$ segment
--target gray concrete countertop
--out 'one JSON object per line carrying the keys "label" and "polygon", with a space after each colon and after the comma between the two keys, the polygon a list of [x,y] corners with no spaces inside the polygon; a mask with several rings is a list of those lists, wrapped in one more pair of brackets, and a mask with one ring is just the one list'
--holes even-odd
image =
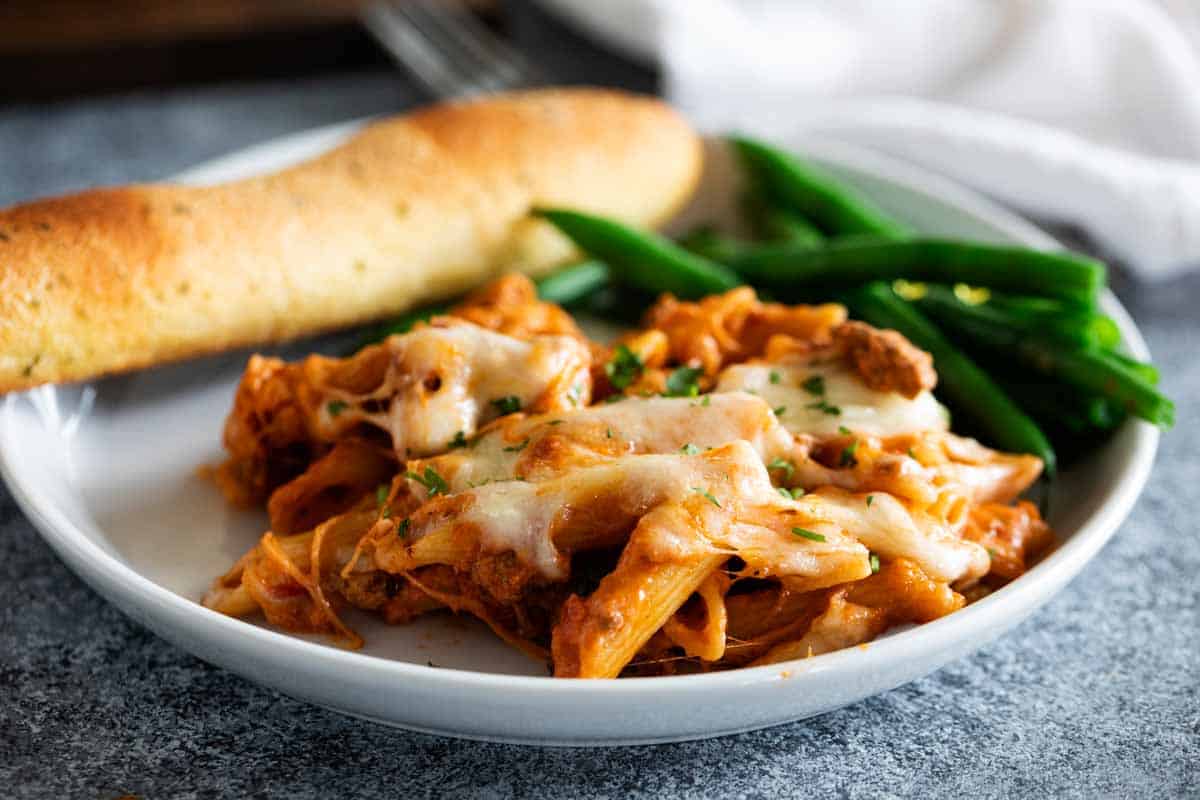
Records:
{"label": "gray concrete countertop", "polygon": [[[1147,797],[1200,796],[1200,593],[1196,509],[1200,503],[1200,358],[1200,278],[1199,274],[1158,288],[1118,287],[1163,369],[1165,390],[1179,402],[1179,425],[1165,440],[1147,490],[1116,537],[1059,597],[1003,639],[925,679],[814,720],[718,740],[651,747],[599,750],[536,749],[457,741],[378,727],[304,704],[212,667],[156,638],[114,610],[66,570],[0,488],[0,785],[16,797],[290,797],[358,796],[769,797]],[[83,186],[158,178],[213,156],[288,132],[409,105],[416,96],[400,76],[390,73],[119,97],[45,107],[0,110],[0,205]]]}

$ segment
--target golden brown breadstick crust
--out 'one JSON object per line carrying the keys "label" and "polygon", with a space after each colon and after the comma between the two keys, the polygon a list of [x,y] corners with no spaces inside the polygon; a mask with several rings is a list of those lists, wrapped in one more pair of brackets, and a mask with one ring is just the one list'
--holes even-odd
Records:
{"label": "golden brown breadstick crust", "polygon": [[341,146],[313,160],[274,174],[211,187],[146,185],[94,190],[0,210],[0,393],[50,382],[82,380],[235,347],[275,342],[383,317],[422,303],[455,294],[511,268],[535,275],[571,257],[570,245],[544,223],[526,217],[534,204],[572,206],[646,226],[665,222],[688,197],[698,179],[702,161],[700,140],[681,117],[657,100],[606,90],[553,88],[440,105],[372,124]]}

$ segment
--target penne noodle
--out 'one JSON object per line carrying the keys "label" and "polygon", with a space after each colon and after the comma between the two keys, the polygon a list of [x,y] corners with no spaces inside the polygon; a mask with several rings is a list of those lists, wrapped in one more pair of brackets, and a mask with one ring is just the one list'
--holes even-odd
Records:
{"label": "penne noodle", "polygon": [[658,508],[646,517],[630,539],[614,571],[604,578],[595,592],[585,599],[572,595],[564,605],[559,622],[553,631],[552,652],[556,677],[615,678],[645,644],[721,564],[726,557],[718,553],[699,554],[682,561],[660,561],[661,544],[653,540],[659,537],[694,537],[693,547],[702,551],[706,545],[697,531],[688,529],[689,516],[681,507]]}

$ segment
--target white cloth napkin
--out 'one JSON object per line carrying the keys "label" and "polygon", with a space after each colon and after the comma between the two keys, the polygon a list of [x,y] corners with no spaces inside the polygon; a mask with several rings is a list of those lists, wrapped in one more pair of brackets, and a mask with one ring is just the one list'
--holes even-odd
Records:
{"label": "white cloth napkin", "polygon": [[1200,0],[696,0],[646,0],[651,6],[667,96],[701,125],[785,138],[813,132],[879,149],[951,176],[1037,217],[1078,224],[1145,278],[1162,278],[1200,265]]}

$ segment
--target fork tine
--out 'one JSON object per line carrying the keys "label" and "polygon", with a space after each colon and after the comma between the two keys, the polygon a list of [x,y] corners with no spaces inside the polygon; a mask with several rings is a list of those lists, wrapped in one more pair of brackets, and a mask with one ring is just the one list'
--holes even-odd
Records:
{"label": "fork tine", "polygon": [[369,6],[363,12],[363,22],[399,63],[406,67],[434,95],[443,97],[466,96],[541,83],[536,70],[520,53],[503,43],[458,0],[382,0]]}
{"label": "fork tine", "polygon": [[447,34],[440,22],[430,18],[429,9],[419,0],[407,0],[403,2],[391,2],[392,12],[425,40],[435,56],[444,62],[446,71],[453,75],[458,88],[449,96],[471,96],[485,91],[488,85],[479,79],[487,73],[487,67]]}
{"label": "fork tine", "polygon": [[459,0],[411,0],[410,7],[420,10],[431,25],[439,28],[445,36],[457,44],[459,51],[472,56],[485,71],[483,77],[498,88],[526,85],[539,82],[538,71],[521,53],[504,42],[489,29]]}
{"label": "fork tine", "polygon": [[406,19],[398,15],[396,9],[386,2],[368,4],[363,13],[363,21],[367,28],[384,46],[396,61],[406,68],[421,84],[435,96],[449,97],[461,94],[464,88],[462,77],[456,74],[448,60],[429,40],[424,34]]}
{"label": "fork tine", "polygon": [[404,5],[403,13],[433,41],[437,42],[442,53],[454,61],[461,70],[470,76],[472,84],[487,90],[501,89],[515,79],[500,65],[496,65],[492,56],[469,35],[464,35],[458,22],[419,0],[411,0]]}

